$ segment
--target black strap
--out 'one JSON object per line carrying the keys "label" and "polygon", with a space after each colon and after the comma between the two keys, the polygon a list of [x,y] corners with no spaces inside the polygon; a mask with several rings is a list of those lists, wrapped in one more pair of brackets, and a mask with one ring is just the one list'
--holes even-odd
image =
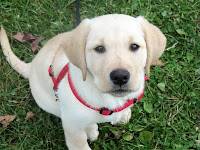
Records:
{"label": "black strap", "polygon": [[80,18],[79,5],[79,0],[76,0],[76,14],[77,26],[80,24]]}

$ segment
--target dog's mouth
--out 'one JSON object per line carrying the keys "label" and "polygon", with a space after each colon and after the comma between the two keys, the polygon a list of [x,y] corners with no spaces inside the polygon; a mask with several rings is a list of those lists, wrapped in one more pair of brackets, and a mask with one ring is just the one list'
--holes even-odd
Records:
{"label": "dog's mouth", "polygon": [[133,91],[126,89],[121,89],[120,87],[120,89],[109,91],[109,94],[114,96],[117,97],[123,97],[127,95],[131,92]]}

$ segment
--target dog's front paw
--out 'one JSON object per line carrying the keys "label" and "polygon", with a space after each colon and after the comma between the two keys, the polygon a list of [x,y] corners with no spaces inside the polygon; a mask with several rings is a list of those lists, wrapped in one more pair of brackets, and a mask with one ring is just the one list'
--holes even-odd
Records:
{"label": "dog's front paw", "polygon": [[130,108],[126,110],[122,116],[119,122],[120,123],[127,124],[129,121],[131,117],[131,109]]}
{"label": "dog's front paw", "polygon": [[87,135],[89,140],[92,141],[93,141],[97,140],[99,133],[99,131],[97,130],[93,130],[95,131],[90,131]]}
{"label": "dog's front paw", "polygon": [[85,128],[85,131],[89,140],[92,141],[93,141],[97,140],[99,133],[98,129],[98,125],[96,124],[92,124],[94,125],[91,125]]}

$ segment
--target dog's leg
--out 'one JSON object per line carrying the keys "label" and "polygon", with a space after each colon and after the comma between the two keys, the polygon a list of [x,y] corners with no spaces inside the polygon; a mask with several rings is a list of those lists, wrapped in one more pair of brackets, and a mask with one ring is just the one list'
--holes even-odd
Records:
{"label": "dog's leg", "polygon": [[124,124],[128,123],[131,117],[131,110],[129,107],[123,114],[119,122],[120,123],[124,123]]}
{"label": "dog's leg", "polygon": [[79,128],[70,121],[68,120],[64,117],[62,117],[62,123],[64,131],[66,143],[68,147],[69,150],[91,150],[91,149],[88,144],[87,141],[87,136],[84,130],[85,129]]}
{"label": "dog's leg", "polygon": [[92,141],[96,140],[98,137],[99,133],[98,129],[98,125],[97,124],[94,124],[90,125],[84,129],[86,133],[89,140]]}

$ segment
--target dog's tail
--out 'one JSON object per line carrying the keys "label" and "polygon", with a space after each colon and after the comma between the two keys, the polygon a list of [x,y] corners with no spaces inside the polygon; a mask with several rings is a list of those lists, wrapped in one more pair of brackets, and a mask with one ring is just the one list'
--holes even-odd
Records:
{"label": "dog's tail", "polygon": [[1,26],[0,39],[1,44],[3,51],[3,52],[6,57],[6,59],[11,66],[20,74],[25,78],[29,78],[29,76],[31,68],[31,63],[26,63],[22,61],[12,52],[9,41],[8,40],[8,36],[7,38],[6,32],[3,27],[4,26]]}

